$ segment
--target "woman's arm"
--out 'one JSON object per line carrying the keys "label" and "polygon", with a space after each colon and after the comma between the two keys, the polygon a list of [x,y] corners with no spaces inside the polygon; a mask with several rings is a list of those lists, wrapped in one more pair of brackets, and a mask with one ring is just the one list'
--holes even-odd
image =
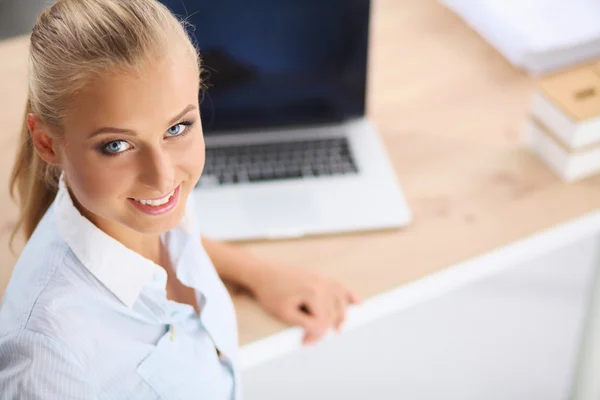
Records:
{"label": "woman's arm", "polygon": [[306,332],[303,343],[312,343],[321,338],[330,328],[334,327],[339,330],[345,319],[346,310],[349,304],[357,304],[361,301],[358,295],[336,281],[324,275],[306,268],[295,268],[287,265],[281,266],[260,259],[236,246],[202,237],[202,243],[222,280],[241,286],[250,292],[266,310],[283,321],[292,324],[302,326]]}
{"label": "woman's arm", "polygon": [[226,242],[218,241],[202,236],[201,239],[202,244],[212,261],[218,274],[222,280],[241,286],[250,292],[254,295],[254,291],[258,274],[266,267],[266,262],[257,258],[248,252],[243,250],[241,247],[230,244]]}

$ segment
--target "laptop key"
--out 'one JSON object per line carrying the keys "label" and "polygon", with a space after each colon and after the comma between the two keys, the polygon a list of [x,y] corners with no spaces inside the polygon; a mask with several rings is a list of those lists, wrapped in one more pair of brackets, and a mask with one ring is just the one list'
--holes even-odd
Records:
{"label": "laptop key", "polygon": [[295,168],[287,169],[286,174],[286,176],[289,178],[298,178],[303,176],[303,175],[299,167],[293,167]]}
{"label": "laptop key", "polygon": [[243,183],[244,182],[248,182],[249,180],[248,174],[244,172],[240,172],[237,176],[237,182]]}
{"label": "laptop key", "polygon": [[286,169],[284,165],[281,165],[279,164],[274,167],[274,175],[279,178],[284,177],[286,174]]}
{"label": "laptop key", "polygon": [[251,169],[253,170],[249,170],[248,174],[248,178],[250,182],[253,182],[261,180],[261,171],[256,169]]}
{"label": "laptop key", "polygon": [[310,177],[314,176],[312,167],[309,165],[303,165],[301,168],[301,173],[303,177]]}
{"label": "laptop key", "polygon": [[219,184],[219,180],[217,176],[211,175],[205,175],[203,174],[200,179],[196,186],[206,187],[211,186],[215,186]]}

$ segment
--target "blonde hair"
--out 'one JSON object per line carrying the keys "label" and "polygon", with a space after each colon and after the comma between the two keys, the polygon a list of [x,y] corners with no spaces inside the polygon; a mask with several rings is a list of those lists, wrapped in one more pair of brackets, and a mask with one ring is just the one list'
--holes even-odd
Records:
{"label": "blonde hair", "polygon": [[[137,71],[147,62],[166,55],[173,39],[179,40],[194,58],[200,71],[200,60],[198,52],[186,30],[186,22],[178,20],[167,7],[155,0],[59,0],[41,14],[35,24],[30,38],[28,99],[21,134],[20,148],[11,175],[9,189],[12,197],[20,206],[20,216],[11,239],[11,243],[21,228],[24,232],[25,238],[29,239],[56,196],[60,172],[58,168],[44,162],[33,147],[27,122],[28,113],[36,114],[53,135],[60,135],[62,121],[78,91],[91,79],[109,71]],[[14,196],[18,191],[18,201]]]}

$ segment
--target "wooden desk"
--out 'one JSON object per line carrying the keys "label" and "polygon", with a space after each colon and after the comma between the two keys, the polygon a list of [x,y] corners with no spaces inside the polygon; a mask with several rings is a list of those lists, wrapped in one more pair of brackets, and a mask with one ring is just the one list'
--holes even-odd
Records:
{"label": "wooden desk", "polygon": [[[369,115],[380,131],[414,214],[414,221],[410,227],[396,232],[363,233],[275,242],[244,243],[248,248],[265,257],[321,270],[352,286],[366,299],[443,270],[456,264],[600,208],[600,176],[570,185],[562,183],[540,161],[521,146],[519,135],[528,111],[532,81],[515,69],[455,16],[433,0],[375,0],[374,10],[368,105]],[[13,160],[25,99],[26,75],[26,40],[22,38],[0,43],[0,143],[6,154],[0,160],[0,184],[6,185]],[[240,343],[244,345],[283,330],[285,326],[267,315],[250,299],[234,294],[240,329]],[[7,249],[8,234],[15,218],[16,209],[3,189],[0,195],[0,266],[0,294],[4,289],[15,259]]]}

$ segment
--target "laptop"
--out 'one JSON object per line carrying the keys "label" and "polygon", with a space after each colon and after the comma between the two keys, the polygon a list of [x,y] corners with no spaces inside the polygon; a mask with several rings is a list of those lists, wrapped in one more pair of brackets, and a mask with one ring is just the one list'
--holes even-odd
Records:
{"label": "laptop", "polygon": [[410,222],[411,212],[377,130],[365,115],[370,7],[370,0],[224,0],[215,3],[197,0],[163,0],[174,13],[184,18],[194,26],[192,32],[204,63],[203,80],[208,88],[202,93],[201,110],[206,146],[206,166],[194,194],[200,229],[203,234],[221,240],[275,239],[368,230],[401,228]]}

